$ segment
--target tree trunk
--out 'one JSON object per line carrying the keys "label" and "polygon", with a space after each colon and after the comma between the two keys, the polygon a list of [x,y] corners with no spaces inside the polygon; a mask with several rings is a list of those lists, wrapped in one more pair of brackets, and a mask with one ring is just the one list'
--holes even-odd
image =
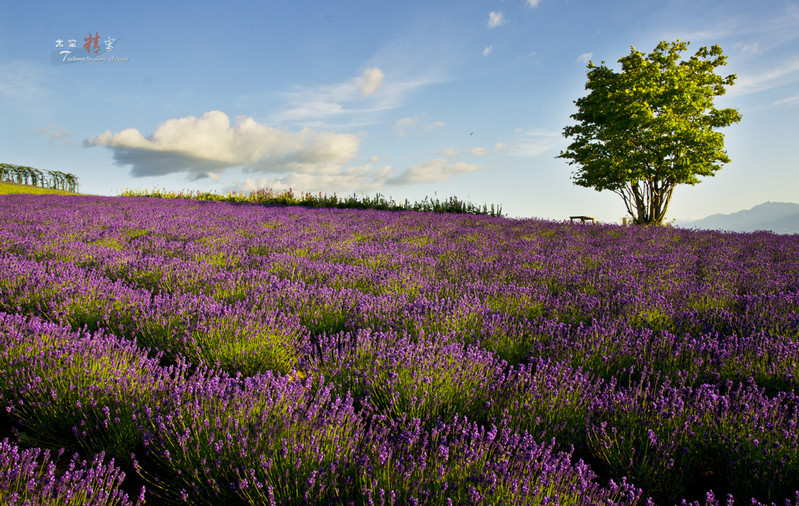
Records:
{"label": "tree trunk", "polygon": [[644,182],[640,181],[630,183],[625,187],[614,192],[622,197],[628,214],[632,219],[632,223],[645,225],[647,224],[662,225],[664,220],[673,191],[674,185],[666,181],[661,184],[656,179]]}

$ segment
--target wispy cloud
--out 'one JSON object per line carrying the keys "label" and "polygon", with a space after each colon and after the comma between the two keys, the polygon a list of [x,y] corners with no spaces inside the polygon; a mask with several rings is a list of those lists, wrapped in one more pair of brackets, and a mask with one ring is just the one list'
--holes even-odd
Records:
{"label": "wispy cloud", "polygon": [[535,8],[539,5],[541,0],[526,0],[526,5],[530,7]]}
{"label": "wispy cloud", "polygon": [[419,164],[407,169],[397,176],[390,179],[385,183],[392,185],[400,185],[449,180],[452,177],[459,174],[478,171],[485,168],[479,165],[461,162],[450,163],[447,158],[438,158],[425,163]]}
{"label": "wispy cloud", "polygon": [[405,117],[400,119],[395,122],[395,132],[401,137],[405,137],[412,130],[419,129],[426,133],[445,126],[445,122],[441,121],[424,122],[428,115],[424,114],[411,117]]}
{"label": "wispy cloud", "polygon": [[749,72],[739,72],[738,79],[732,87],[727,91],[727,95],[732,96],[742,96],[767,90],[794,82],[799,81],[799,59],[785,61],[778,65],[769,67],[765,69]]}
{"label": "wispy cloud", "polygon": [[487,22],[487,28],[496,28],[503,25],[507,23],[507,21],[504,16],[503,12],[495,12],[493,11],[489,13],[489,18]]}
{"label": "wispy cloud", "polygon": [[353,114],[364,107],[363,103],[369,96],[372,101],[378,91],[385,86],[384,80],[385,76],[382,70],[377,67],[370,67],[359,76],[351,78],[341,83],[311,87],[299,87],[290,92],[282,93],[287,103],[286,109],[272,116],[270,120],[277,123],[290,122],[301,122],[305,125],[322,126],[326,120],[331,117],[344,114]]}
{"label": "wispy cloud", "polygon": [[751,24],[747,27],[743,26],[739,19],[725,18],[710,26],[703,26],[700,30],[684,31],[672,31],[665,33],[663,37],[667,40],[672,40],[679,39],[685,41],[719,41],[732,36],[749,35],[756,32]]}
{"label": "wispy cloud", "polygon": [[296,191],[315,193],[319,192],[344,194],[355,191],[370,192],[382,189],[386,180],[393,176],[391,165],[383,165],[373,166],[371,162],[363,165],[348,167],[342,167],[329,173],[322,174],[292,173],[281,176],[248,177],[227,189],[246,192],[267,187],[279,191],[286,190],[290,188]]}
{"label": "wispy cloud", "polygon": [[776,106],[785,105],[799,105],[799,95],[795,95],[773,102],[771,105],[772,107]]}
{"label": "wispy cloud", "polygon": [[482,147],[477,147],[469,149],[469,153],[473,155],[478,156],[487,155],[488,151],[486,148]]}
{"label": "wispy cloud", "polygon": [[226,114],[220,111],[210,111],[198,118],[193,116],[171,119],[160,124],[151,136],[146,137],[135,129],[127,129],[117,133],[106,132],[84,140],[84,146],[103,146],[112,150],[117,165],[132,167],[130,172],[133,177],[158,176],[173,173],[184,173],[192,179],[214,177],[229,168],[242,167],[255,172],[324,174],[339,171],[342,165],[357,155],[360,140],[356,135],[316,131],[308,128],[293,132],[260,124],[249,117],[239,117],[233,126]]}
{"label": "wispy cloud", "polygon": [[485,47],[482,53],[485,57],[486,56],[490,55],[493,51],[493,45],[488,45],[490,46]]}
{"label": "wispy cloud", "polygon": [[379,67],[370,67],[359,76],[337,84],[308,87],[297,87],[293,91],[280,93],[286,104],[285,108],[268,117],[270,122],[276,124],[296,123],[316,128],[330,128],[330,122],[337,121],[347,127],[353,127],[372,124],[375,120],[372,114],[401,106],[403,97],[419,88],[438,82],[435,78],[420,78],[394,81],[389,79]]}
{"label": "wispy cloud", "polygon": [[66,128],[56,125],[49,125],[48,127],[35,129],[34,133],[47,136],[50,143],[52,143],[62,139],[68,142],[67,138],[73,135],[73,132],[66,129]]}
{"label": "wispy cloud", "polygon": [[517,128],[516,134],[516,138],[508,143],[502,142],[496,144],[493,150],[517,156],[530,157],[537,157],[561,144],[563,140],[560,130],[537,130],[525,131]]}
{"label": "wispy cloud", "polygon": [[593,56],[593,52],[588,52],[581,54],[576,60],[576,61],[584,63],[588,63],[592,58]]}
{"label": "wispy cloud", "polygon": [[799,7],[786,3],[784,9],[778,14],[771,13],[764,16],[756,14],[748,16],[722,16],[713,24],[699,30],[668,33],[665,39],[672,40],[676,38],[695,42],[689,49],[689,53],[703,45],[720,43],[729,54],[729,63],[734,63],[738,77],[736,84],[727,90],[727,95],[732,97],[752,94],[772,89],[799,81],[799,58],[786,58],[783,49],[799,39]]}
{"label": "wispy cloud", "polygon": [[765,16],[753,15],[729,15],[725,8],[715,22],[702,25],[701,29],[672,30],[662,33],[660,38],[666,40],[680,39],[686,41],[693,41],[697,48],[702,45],[720,44],[727,49],[727,41],[731,40],[731,44],[745,55],[760,55],[772,48],[782,47],[787,43],[799,38],[799,7],[786,2],[784,9],[780,14],[770,14]]}
{"label": "wispy cloud", "polygon": [[33,103],[39,101],[48,94],[47,88],[43,84],[46,80],[45,71],[42,67],[33,63],[25,61],[14,61],[0,65],[0,98],[7,98],[18,102]]}
{"label": "wispy cloud", "polygon": [[414,117],[408,117],[402,118],[396,121],[395,125],[395,129],[397,133],[401,138],[407,135],[407,129],[417,126],[419,119],[419,115]]}
{"label": "wispy cloud", "polygon": [[753,54],[757,54],[761,53],[760,45],[756,42],[752,43],[744,43],[740,42],[736,43],[734,47],[738,49],[744,53]]}

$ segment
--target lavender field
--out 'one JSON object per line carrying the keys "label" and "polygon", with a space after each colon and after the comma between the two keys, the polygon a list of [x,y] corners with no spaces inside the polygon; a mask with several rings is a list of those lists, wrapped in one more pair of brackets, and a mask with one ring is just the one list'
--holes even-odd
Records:
{"label": "lavender field", "polygon": [[9,504],[449,504],[799,504],[799,236],[692,231],[668,228],[586,225],[468,215],[261,206],[141,198],[11,195],[0,198],[0,309],[0,503]]}

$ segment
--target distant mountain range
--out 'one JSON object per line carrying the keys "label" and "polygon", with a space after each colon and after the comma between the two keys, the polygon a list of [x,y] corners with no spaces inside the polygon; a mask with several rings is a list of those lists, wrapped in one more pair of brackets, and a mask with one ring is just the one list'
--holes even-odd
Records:
{"label": "distant mountain range", "polygon": [[767,230],[780,234],[799,234],[799,203],[789,203],[766,202],[750,209],[728,214],[715,214],[701,219],[688,221],[684,220],[677,220],[675,224],[679,227],[684,228],[711,229],[738,232],[751,232],[759,230]]}

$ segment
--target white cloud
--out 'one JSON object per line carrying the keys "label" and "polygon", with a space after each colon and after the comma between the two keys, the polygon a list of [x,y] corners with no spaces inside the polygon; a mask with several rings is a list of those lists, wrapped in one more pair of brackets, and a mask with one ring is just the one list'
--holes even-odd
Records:
{"label": "white cloud", "polygon": [[305,119],[322,118],[340,114],[344,112],[344,106],[340,103],[321,99],[319,100],[312,100],[296,105],[298,106],[286,112],[282,115],[283,119],[300,121]]}
{"label": "white cloud", "polygon": [[414,117],[408,117],[402,118],[396,121],[395,125],[395,129],[397,133],[400,137],[404,137],[407,133],[408,128],[416,127],[419,120],[419,115]]}
{"label": "white cloud", "polygon": [[485,168],[479,165],[462,162],[448,163],[447,158],[439,158],[420,164],[416,165],[402,172],[399,176],[390,179],[385,183],[393,185],[411,184],[438,181],[445,181],[458,174],[472,172]]}
{"label": "white cloud", "polygon": [[500,142],[494,146],[494,150],[498,152],[502,152],[517,156],[532,157],[537,157],[550,150],[557,147],[560,143],[564,142],[560,131],[550,130],[537,130],[525,131],[521,129],[516,129],[517,138],[513,142],[509,143]]}
{"label": "white cloud", "polygon": [[590,61],[593,56],[593,52],[588,52],[580,55],[580,56],[575,60],[583,63],[587,63]]}
{"label": "white cloud", "polygon": [[772,103],[771,106],[788,105],[799,105],[799,95],[795,95],[793,96],[784,98],[784,99],[779,100]]}
{"label": "white cloud", "polygon": [[795,82],[799,80],[799,60],[784,61],[781,65],[770,66],[764,70],[752,72],[742,72],[738,73],[738,78],[733,86],[728,88],[727,95],[734,96],[740,96],[760,92],[790,83]]}
{"label": "white cloud", "polygon": [[405,137],[409,132],[409,131],[420,127],[425,132],[430,132],[438,128],[440,128],[446,125],[444,121],[436,121],[423,124],[425,125],[420,126],[420,121],[428,116],[424,114],[419,116],[401,118],[395,122],[395,132],[401,137]]}
{"label": "white cloud", "polygon": [[528,6],[532,8],[536,8],[540,3],[541,0],[526,0],[526,2],[525,2]]}
{"label": "white cloud", "polygon": [[735,44],[734,48],[735,47],[740,50],[744,53],[751,54],[757,54],[762,53],[758,43],[756,42],[749,44],[740,42]]}
{"label": "white cloud", "polygon": [[489,18],[487,24],[487,28],[495,28],[507,23],[502,12],[493,12],[493,11],[489,13]]}
{"label": "white cloud", "polygon": [[372,67],[364,71],[362,78],[362,82],[360,92],[362,96],[368,96],[374,94],[382,85],[384,74],[378,67]]}
{"label": "white cloud", "polygon": [[469,149],[469,153],[473,155],[480,156],[484,155],[488,153],[488,149],[481,147],[477,147]]}
{"label": "white cloud", "polygon": [[369,192],[381,190],[385,181],[394,175],[390,165],[386,165],[373,167],[371,162],[360,166],[341,168],[329,174],[292,173],[276,177],[250,177],[236,183],[230,190],[249,192],[261,188],[270,188],[276,191],[284,191],[290,188],[297,194],[307,192],[345,195],[354,192]]}
{"label": "white cloud", "polygon": [[212,177],[229,168],[244,167],[249,171],[278,173],[287,172],[318,174],[332,173],[357,155],[360,141],[356,135],[316,131],[308,128],[293,132],[260,124],[250,117],[239,117],[233,126],[226,114],[220,111],[209,111],[199,118],[192,116],[167,120],[159,125],[151,136],[145,137],[137,129],[127,129],[117,133],[106,132],[86,139],[84,145],[110,147],[117,165],[131,165],[131,175],[135,177],[152,176],[183,172],[192,178]]}
{"label": "white cloud", "polygon": [[490,55],[493,51],[493,45],[490,45],[485,48],[484,49],[482,53],[485,57],[486,56]]}
{"label": "white cloud", "polygon": [[295,123],[316,128],[329,128],[328,123],[334,119],[340,122],[340,126],[350,127],[368,125],[374,122],[374,113],[399,107],[404,96],[419,88],[439,81],[434,78],[422,78],[399,81],[386,81],[384,73],[379,67],[374,66],[365,70],[361,75],[336,84],[311,87],[297,87],[292,91],[278,94],[286,105],[283,110],[277,112],[269,117],[270,123],[276,124]]}
{"label": "white cloud", "polygon": [[788,40],[794,40],[797,36],[799,25],[799,10],[790,5],[786,5],[786,11],[781,15],[774,16],[769,18],[754,16],[722,17],[711,26],[705,26],[701,29],[692,31],[686,30],[667,32],[663,33],[659,38],[665,40],[673,40],[677,39],[696,42],[697,46],[702,45],[707,41],[713,44],[718,43],[720,40],[745,36],[749,37],[756,36],[767,45],[771,46],[778,45]]}
{"label": "white cloud", "polygon": [[74,133],[68,130],[63,127],[56,125],[50,125],[45,128],[39,128],[33,131],[35,133],[44,135],[49,137],[49,142],[54,142],[63,139],[68,143],[72,143],[66,139]]}

